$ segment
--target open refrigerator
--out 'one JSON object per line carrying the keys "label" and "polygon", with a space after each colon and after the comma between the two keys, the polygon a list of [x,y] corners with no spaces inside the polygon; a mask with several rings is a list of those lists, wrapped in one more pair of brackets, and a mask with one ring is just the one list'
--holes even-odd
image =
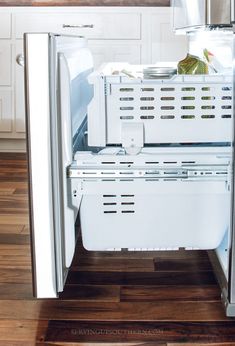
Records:
{"label": "open refrigerator", "polygon": [[[31,237],[35,296],[39,298],[54,297],[62,291],[75,249],[77,236],[75,229],[76,218],[80,219],[82,240],[85,249],[100,251],[134,251],[179,250],[192,251],[196,249],[210,250],[212,261],[221,286],[227,315],[235,315],[234,244],[234,179],[233,175],[234,155],[234,119],[233,115],[234,85],[232,63],[221,73],[205,75],[176,75],[159,78],[146,78],[143,73],[145,66],[133,66],[126,63],[107,63],[94,72],[92,56],[83,37],[63,36],[49,33],[25,34],[27,134],[30,181],[30,207]],[[234,33],[231,28],[220,34],[226,36],[232,47]],[[191,45],[193,51],[197,49],[197,39],[192,34]]]}

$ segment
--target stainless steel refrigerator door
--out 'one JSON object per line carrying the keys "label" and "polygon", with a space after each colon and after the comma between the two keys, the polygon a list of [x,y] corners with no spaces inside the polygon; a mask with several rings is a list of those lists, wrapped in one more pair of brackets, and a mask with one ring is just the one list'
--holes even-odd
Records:
{"label": "stainless steel refrigerator door", "polygon": [[25,34],[25,55],[26,67],[25,71],[26,97],[28,157],[29,161],[31,238],[34,282],[34,295],[39,298],[54,297],[63,289],[68,269],[71,263],[75,247],[75,235],[74,224],[81,198],[77,195],[73,196],[66,171],[72,160],[72,135],[70,105],[70,73],[64,52],[72,52],[84,47],[86,43],[84,39],[76,37],[64,37],[47,33],[43,34]]}

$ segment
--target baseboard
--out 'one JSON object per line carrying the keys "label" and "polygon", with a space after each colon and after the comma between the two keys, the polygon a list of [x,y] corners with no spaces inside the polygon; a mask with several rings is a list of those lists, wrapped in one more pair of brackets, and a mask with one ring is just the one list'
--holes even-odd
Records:
{"label": "baseboard", "polygon": [[26,140],[24,139],[0,139],[0,152],[26,152]]}

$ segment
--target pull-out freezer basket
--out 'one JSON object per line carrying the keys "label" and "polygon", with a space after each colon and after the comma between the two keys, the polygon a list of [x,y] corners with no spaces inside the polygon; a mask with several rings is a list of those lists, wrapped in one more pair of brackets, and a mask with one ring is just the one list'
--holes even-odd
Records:
{"label": "pull-out freezer basket", "polygon": [[122,249],[149,250],[158,249],[162,250],[183,248],[192,249],[209,249],[216,248],[222,240],[225,233],[228,228],[230,198],[229,187],[229,156],[220,149],[220,153],[215,154],[215,148],[207,149],[198,154],[196,149],[184,149],[174,150],[158,150],[158,153],[143,153],[137,156],[80,154],[76,155],[77,162],[70,168],[70,176],[80,181],[83,197],[81,205],[80,214],[83,244],[88,250],[118,250]]}
{"label": "pull-out freezer basket", "polygon": [[[109,144],[123,144],[123,134],[126,124],[133,125],[133,132],[136,125],[141,124],[143,142],[148,144],[163,143],[231,142],[232,134],[232,76],[214,75],[180,75],[164,79],[143,79],[141,72],[144,66],[134,66],[126,64],[109,64],[105,65],[98,71],[90,75],[89,80],[94,86],[94,97],[88,108],[88,138],[90,146],[105,146]],[[135,75],[131,78],[122,73],[116,75],[117,70],[128,70]]]}

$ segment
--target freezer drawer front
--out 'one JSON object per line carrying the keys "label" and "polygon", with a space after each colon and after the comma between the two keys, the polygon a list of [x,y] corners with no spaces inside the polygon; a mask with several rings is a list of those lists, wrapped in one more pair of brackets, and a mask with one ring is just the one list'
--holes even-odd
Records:
{"label": "freezer drawer front", "polygon": [[[142,181],[136,179],[132,181],[83,182],[84,195],[80,213],[83,243],[84,247],[90,250],[118,250],[125,248],[132,250],[175,250],[183,247],[187,249],[209,249],[216,248],[221,242],[228,227],[229,213],[229,194],[224,181],[187,181],[179,179],[169,179],[165,181],[154,179]],[[98,193],[102,184],[103,184],[103,193]],[[94,225],[93,219],[97,220]]]}

